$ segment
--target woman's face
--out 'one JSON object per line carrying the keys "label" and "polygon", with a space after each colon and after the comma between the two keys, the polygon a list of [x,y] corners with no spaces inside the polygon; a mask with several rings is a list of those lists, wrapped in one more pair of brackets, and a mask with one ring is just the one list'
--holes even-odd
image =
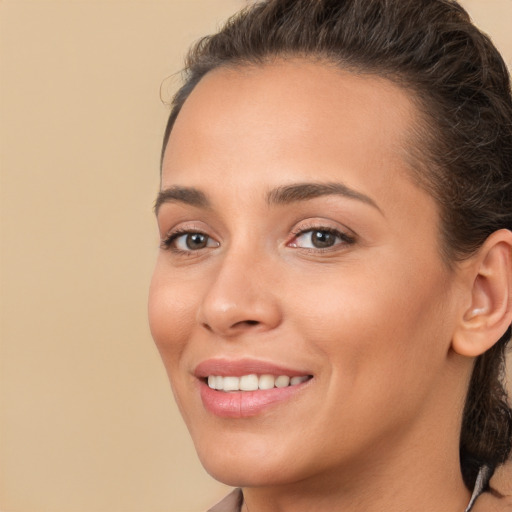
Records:
{"label": "woman's face", "polygon": [[412,456],[439,425],[454,402],[446,388],[457,293],[456,274],[449,272],[440,258],[437,209],[433,199],[414,184],[406,160],[407,138],[416,121],[416,109],[406,93],[386,80],[349,74],[324,64],[298,60],[253,67],[214,70],[204,77],[187,100],[173,128],[165,154],[157,217],[162,242],[150,290],[149,311],[151,330],[166,368],[179,406],[204,466],[215,478],[233,485],[259,485],[294,482],[372,463],[406,447]]}

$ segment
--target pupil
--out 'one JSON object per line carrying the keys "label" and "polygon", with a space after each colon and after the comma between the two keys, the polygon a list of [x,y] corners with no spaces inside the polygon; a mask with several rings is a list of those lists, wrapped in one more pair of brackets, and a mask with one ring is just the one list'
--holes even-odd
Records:
{"label": "pupil", "polygon": [[192,233],[187,236],[186,240],[186,244],[188,249],[200,249],[206,247],[207,241],[207,236],[203,234],[199,233]]}
{"label": "pupil", "polygon": [[330,247],[334,244],[335,238],[331,233],[324,231],[317,231],[313,233],[312,241],[313,245],[317,248],[323,248]]}

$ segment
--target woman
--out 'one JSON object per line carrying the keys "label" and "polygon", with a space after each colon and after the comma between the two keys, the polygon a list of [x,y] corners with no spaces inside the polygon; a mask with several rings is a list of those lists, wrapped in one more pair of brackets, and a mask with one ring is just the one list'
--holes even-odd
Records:
{"label": "woman", "polygon": [[271,0],[259,3],[232,19],[219,33],[200,42],[189,55],[187,80],[175,97],[164,140],[161,187],[155,207],[162,241],[150,292],[149,313],[151,329],[169,375],[173,391],[204,467],[217,480],[241,488],[222,505],[223,510],[266,511],[310,510],[452,512],[471,510],[495,469],[506,461],[511,452],[512,416],[501,381],[512,316],[512,104],[508,71],[494,46],[470,22],[463,8],[449,0]]}

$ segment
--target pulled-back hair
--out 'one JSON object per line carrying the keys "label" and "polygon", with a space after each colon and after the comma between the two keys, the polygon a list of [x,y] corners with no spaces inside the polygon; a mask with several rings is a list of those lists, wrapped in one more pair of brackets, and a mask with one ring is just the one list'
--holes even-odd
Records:
{"label": "pulled-back hair", "polygon": [[[185,82],[175,96],[165,134],[162,155],[174,123],[187,97],[205,74],[218,67],[264,64],[277,58],[300,57],[325,61],[357,74],[371,74],[386,78],[409,91],[421,114],[420,127],[412,135],[408,158],[416,182],[431,194],[438,203],[441,220],[440,246],[443,258],[449,265],[472,255],[494,231],[504,228],[512,230],[512,101],[509,76],[505,63],[489,38],[474,26],[465,10],[453,0],[270,0],[257,3],[231,18],[219,33],[203,38],[191,50],[187,58]],[[512,414],[503,385],[506,346],[511,336],[510,326],[504,336],[488,351],[476,359],[464,408],[460,440],[460,455],[463,478],[469,489],[473,487],[479,467],[486,465],[493,469],[508,458],[512,449]]]}

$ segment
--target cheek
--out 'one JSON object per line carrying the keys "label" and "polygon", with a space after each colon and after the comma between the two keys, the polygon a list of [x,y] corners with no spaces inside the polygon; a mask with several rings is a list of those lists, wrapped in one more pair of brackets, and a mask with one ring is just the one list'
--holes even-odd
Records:
{"label": "cheek", "polygon": [[417,263],[413,265],[398,264],[389,259],[389,265],[376,267],[367,263],[358,270],[357,266],[324,280],[316,278],[315,283],[306,283],[302,290],[307,290],[307,296],[296,296],[293,308],[300,325],[297,330],[303,333],[328,362],[335,395],[342,389],[350,389],[360,394],[361,401],[368,403],[374,402],[380,396],[402,395],[409,392],[411,396],[420,394],[426,383],[433,378],[437,369],[442,367],[451,336],[449,323],[444,320],[450,316],[448,295],[445,289],[446,276],[441,272],[424,268],[422,272]]}
{"label": "cheek", "polygon": [[192,377],[182,378],[183,374],[187,377],[188,373],[183,367],[185,363],[184,353],[187,349],[195,323],[195,311],[196,297],[190,292],[194,287],[180,285],[165,268],[167,267],[159,262],[156,267],[152,279],[149,292],[148,309],[148,316],[151,333],[161,357],[171,385],[175,400],[187,424],[190,424],[187,413],[187,408],[183,405],[189,402],[183,399],[189,387]]}
{"label": "cheek", "polygon": [[190,337],[190,333],[194,326],[195,310],[195,298],[189,287],[180,286],[162,269],[162,265],[157,263],[152,279],[150,287],[148,305],[148,316],[151,333],[168,371],[170,365],[178,364],[182,352],[186,345],[187,341]]}

